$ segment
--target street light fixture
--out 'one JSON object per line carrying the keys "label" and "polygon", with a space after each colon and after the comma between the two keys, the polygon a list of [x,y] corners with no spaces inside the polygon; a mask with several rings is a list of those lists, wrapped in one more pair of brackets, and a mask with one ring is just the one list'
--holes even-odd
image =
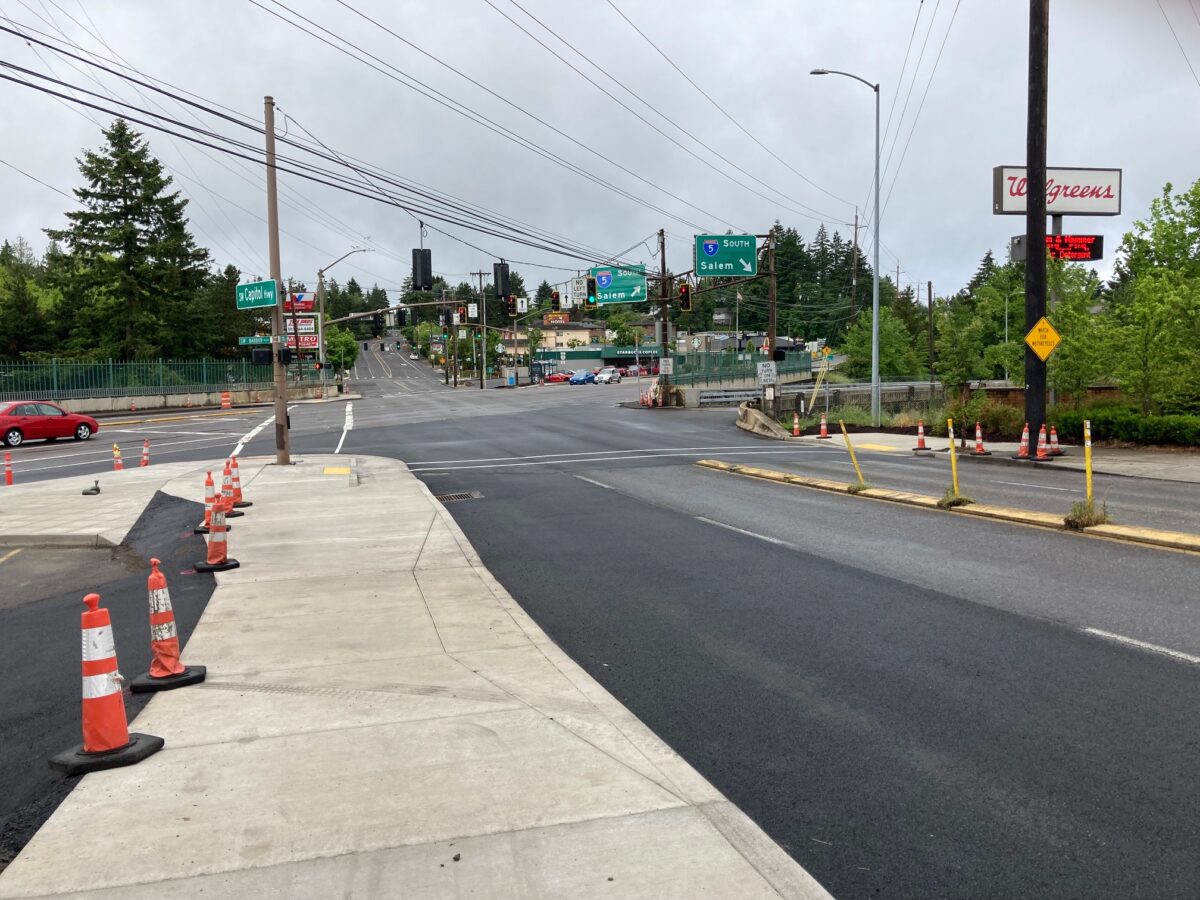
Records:
{"label": "street light fixture", "polygon": [[[365,248],[355,247],[331,263],[318,270],[318,291],[319,313],[317,322],[318,328],[319,360],[322,364],[321,371],[322,388],[325,381],[325,364],[327,360],[325,347],[323,323],[325,316],[325,289],[324,280],[325,272],[349,256],[361,252],[372,252],[372,248]],[[340,382],[342,367],[339,363],[338,379]]]}
{"label": "street light fixture", "polygon": [[872,89],[875,94],[875,141],[874,200],[874,261],[873,265],[872,326],[871,398],[873,426],[879,427],[881,418],[879,363],[879,282],[880,258],[880,84],[871,82],[859,76],[843,71],[818,68],[810,71],[810,75],[839,75],[857,80]]}

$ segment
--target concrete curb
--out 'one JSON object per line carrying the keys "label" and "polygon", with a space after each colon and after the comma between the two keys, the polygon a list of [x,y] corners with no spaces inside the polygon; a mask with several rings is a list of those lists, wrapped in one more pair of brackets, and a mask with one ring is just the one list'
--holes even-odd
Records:
{"label": "concrete curb", "polygon": [[938,508],[939,498],[890,489],[868,488],[852,493],[853,485],[790,473],[702,458],[694,464],[702,467],[764,480],[912,506],[1057,530],[1154,547],[1200,553],[1200,535],[1132,526],[1109,524],[1093,526],[1077,531],[1068,528],[1060,515],[1016,508],[974,503],[945,510]]}
{"label": "concrete curb", "polygon": [[119,546],[119,543],[115,543],[99,534],[44,534],[22,535],[0,535],[0,547],[51,548],[83,549],[112,548]]}

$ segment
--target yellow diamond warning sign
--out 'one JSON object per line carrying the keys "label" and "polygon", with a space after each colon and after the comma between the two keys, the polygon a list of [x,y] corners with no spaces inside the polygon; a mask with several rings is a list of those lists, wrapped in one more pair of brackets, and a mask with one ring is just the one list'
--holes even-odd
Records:
{"label": "yellow diamond warning sign", "polygon": [[1026,335],[1025,342],[1044,363],[1061,342],[1061,337],[1048,320],[1043,316]]}

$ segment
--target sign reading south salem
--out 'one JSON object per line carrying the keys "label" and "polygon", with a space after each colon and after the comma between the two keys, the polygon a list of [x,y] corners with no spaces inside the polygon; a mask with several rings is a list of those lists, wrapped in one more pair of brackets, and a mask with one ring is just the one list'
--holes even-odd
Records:
{"label": "sign reading south salem", "polygon": [[758,264],[757,241],[755,235],[700,235],[696,237],[695,256],[695,272],[698,277],[745,277],[757,275]]}
{"label": "sign reading south salem", "polygon": [[589,274],[596,280],[598,304],[630,302],[643,302],[647,300],[647,282],[644,264],[633,266],[622,266],[594,267],[589,270]]}

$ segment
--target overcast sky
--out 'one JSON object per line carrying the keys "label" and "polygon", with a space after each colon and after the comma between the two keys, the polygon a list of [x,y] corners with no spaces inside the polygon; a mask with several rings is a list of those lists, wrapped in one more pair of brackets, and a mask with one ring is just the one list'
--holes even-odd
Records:
{"label": "overcast sky", "polygon": [[[221,105],[261,120],[263,94],[275,96],[293,137],[305,130],[330,148],[588,248],[654,264],[654,233],[665,227],[671,268],[691,269],[692,236],[703,230],[765,232],[777,218],[810,239],[822,219],[849,237],[856,204],[865,223],[873,163],[873,94],[845,77],[810,77],[813,67],[843,69],[882,83],[885,164],[882,269],[946,295],[962,287],[989,248],[1003,260],[1009,237],[1023,230],[1023,218],[991,215],[991,168],[1024,162],[1028,6],[1006,0],[612,0],[660,49],[786,167],[731,122],[624,21],[608,0],[314,0],[258,1],[286,18],[292,9],[358,48],[347,55],[243,0],[0,0],[0,16],[107,56]],[[1200,70],[1200,0],[1141,0],[1053,0],[1050,39],[1049,164],[1123,168],[1124,208],[1120,217],[1066,219],[1067,233],[1104,233],[1107,274],[1121,237],[1168,181],[1185,187],[1199,176],[1200,86],[1187,61]],[[399,289],[419,237],[416,221],[394,207],[281,174],[282,275],[314,283],[316,270],[357,245],[375,248],[339,263],[329,276]],[[249,277],[268,272],[262,169],[148,130],[150,144],[188,198],[192,230],[218,263],[233,262]],[[112,120],[10,82],[0,82],[5,124],[0,159],[63,192],[80,184],[75,158],[101,143],[99,126]],[[531,290],[543,278],[557,283],[588,262],[431,221],[481,251],[429,230],[434,269],[455,284],[500,256],[516,261]],[[44,247],[43,226],[61,226],[68,199],[0,164],[0,236]],[[89,75],[130,102],[149,105],[122,81],[0,33],[1,59],[100,91]],[[401,71],[643,202],[602,187],[501,137],[401,84]],[[502,11],[683,147],[671,143],[517,28]],[[207,127],[252,143],[262,137],[206,116]],[[361,11],[428,53],[428,57],[354,12]],[[385,74],[364,63],[363,52],[396,67]],[[171,115],[195,123],[177,104],[163,99]],[[566,41],[570,50],[524,13],[521,7]],[[473,85],[438,62],[452,66],[490,90]]]}

